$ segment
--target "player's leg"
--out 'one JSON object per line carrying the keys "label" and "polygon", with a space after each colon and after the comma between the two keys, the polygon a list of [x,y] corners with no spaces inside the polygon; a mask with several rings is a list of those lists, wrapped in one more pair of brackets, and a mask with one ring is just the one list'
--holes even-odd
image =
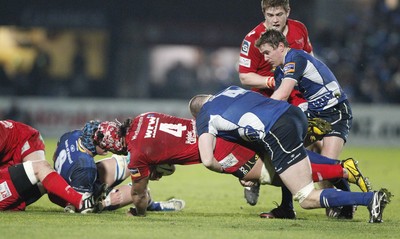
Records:
{"label": "player's leg", "polygon": [[11,166],[0,169],[0,211],[12,210],[13,211],[24,211],[27,205],[25,201],[33,197],[36,201],[41,196],[40,192],[36,198],[36,195],[31,193],[31,188],[36,186],[32,185],[27,177],[22,165],[23,164],[16,164],[18,165]]}
{"label": "player's leg", "polygon": [[50,164],[46,161],[41,160],[33,162],[30,161],[23,163],[26,173],[32,185],[36,184],[40,181],[47,192],[49,192],[57,196],[70,203],[80,210],[86,210],[91,211],[87,208],[93,207],[93,199],[86,195],[83,195],[74,190],[60,175],[51,168]]}
{"label": "player's leg", "polygon": [[[105,210],[115,210],[131,204],[133,203],[131,195],[131,184],[126,185],[122,185],[115,189],[112,189],[107,195],[105,199],[101,202],[101,206],[100,211]],[[147,209],[149,211],[178,211],[182,210],[185,206],[184,200],[178,199],[173,198],[166,201],[153,201],[150,194],[150,189],[148,189],[148,195],[150,200],[149,201]]]}
{"label": "player's leg", "polygon": [[[271,176],[269,175],[273,175],[274,171],[273,167],[272,166],[267,169],[264,164],[262,160],[257,160],[254,166],[242,179],[242,180],[247,181],[251,181],[252,183],[248,185],[242,184],[243,187],[244,185],[244,197],[246,201],[248,204],[253,206],[257,204],[259,195],[260,187],[260,182],[257,182],[260,180],[269,182],[270,185],[271,183]],[[270,169],[272,169],[272,173],[271,171]]]}
{"label": "player's leg", "polygon": [[[331,108],[327,109],[322,112],[319,112],[319,116],[327,121],[331,123],[332,131],[325,135],[323,139],[323,146],[321,152],[321,154],[329,158],[337,159],[342,151],[350,129],[352,124],[352,115],[351,108],[347,101],[345,101]],[[344,191],[350,191],[350,186],[346,180],[341,179],[337,181],[323,181],[318,183],[321,188],[333,188],[333,186]],[[340,209],[327,209],[327,216],[334,215],[336,214],[330,212],[333,210],[338,211],[337,215],[341,218],[347,218],[351,219],[353,217],[354,207],[347,206]],[[308,115],[313,114],[313,112],[307,112]]]}
{"label": "player's leg", "polygon": [[[97,170],[95,162],[92,158],[84,158],[78,157],[80,158],[75,159],[75,162],[70,169],[66,172],[61,171],[60,173],[67,183],[76,191],[83,195],[90,195],[96,203],[103,198],[101,196],[105,194],[105,186],[101,184],[97,185],[95,183],[97,179]],[[71,205],[68,205],[63,209],[67,212],[73,213],[74,212],[82,212],[77,208],[71,207]]]}
{"label": "player's leg", "polygon": [[[273,126],[263,140],[267,151],[272,161],[273,166],[277,174],[278,174],[288,190],[282,189],[282,202],[278,209],[273,210],[278,210],[281,208],[289,209],[287,211],[293,212],[290,217],[284,217],[287,218],[295,218],[292,201],[292,194],[295,189],[304,187],[306,185],[310,182],[312,183],[311,172],[311,166],[309,165],[309,169],[301,173],[306,174],[309,180],[306,182],[300,180],[291,184],[290,186],[284,182],[281,174],[307,157],[307,153],[303,145],[303,140],[307,130],[307,120],[303,112],[296,107],[291,107]],[[266,165],[269,159],[265,159],[264,162]],[[299,186],[295,184],[299,182]]]}
{"label": "player's leg", "polygon": [[[313,178],[314,182],[318,182],[320,188],[333,188],[332,184],[329,180],[333,181],[335,186],[340,189],[347,191],[350,191],[350,187],[346,180],[342,179],[343,175],[343,170],[339,160],[329,158],[322,155],[309,150],[306,151],[312,164]],[[358,171],[359,174],[362,178],[361,172]],[[358,185],[362,188],[363,188],[363,185]],[[356,173],[355,169],[353,173]],[[362,182],[360,179],[360,183]]]}
{"label": "player's leg", "polygon": [[301,206],[306,209],[325,207],[333,207],[359,205],[367,205],[371,215],[370,220],[377,222],[381,220],[383,209],[389,201],[389,194],[383,191],[362,193],[354,192],[348,192],[332,189],[315,190],[312,178],[312,174],[310,162],[305,149],[302,144],[302,139],[305,134],[305,130],[306,120],[293,108],[289,108],[287,112],[274,124],[270,131],[263,140],[267,151],[273,156],[271,158],[274,165],[283,182],[294,196],[295,200],[298,200]]}
{"label": "player's leg", "polygon": [[[343,149],[345,143],[344,139],[340,137],[334,136],[328,134],[323,140],[323,147],[321,153],[321,155],[325,156],[329,158],[334,158],[334,159],[338,158]],[[327,216],[340,218],[351,219],[353,218],[354,211],[355,211],[353,206],[347,206],[340,208],[328,208],[326,211]],[[333,186],[344,191],[351,191],[350,186],[346,180],[340,179],[335,181],[325,181],[319,182],[320,188],[333,188]],[[338,129],[339,125],[333,125],[333,129]]]}
{"label": "player's leg", "polygon": [[343,139],[339,137],[333,136],[328,136],[323,138],[323,146],[321,151],[321,155],[333,159],[337,159],[342,151],[345,143]]}
{"label": "player's leg", "polygon": [[277,205],[277,207],[268,212],[262,212],[260,215],[261,218],[269,218],[290,219],[295,219],[296,217],[296,213],[294,209],[293,202],[293,198],[292,194],[286,186],[282,186],[281,188],[281,192],[282,196],[281,203],[280,205]]}
{"label": "player's leg", "polygon": [[[320,152],[322,147],[322,142],[320,141],[323,137],[325,135],[331,131],[331,127],[330,123],[322,119],[318,118],[314,118],[312,119],[308,119],[307,136],[305,137],[304,144],[309,146],[310,148],[314,149],[318,152]],[[277,212],[284,208],[283,212],[288,212],[288,217],[293,217],[294,213],[292,200],[292,196],[287,188],[283,187],[282,190],[282,201],[279,207],[269,212],[261,213],[262,217],[270,218],[275,217],[272,213],[273,211]],[[259,193],[260,188],[260,184],[256,184],[244,188],[244,195],[247,203],[253,206],[257,204]],[[326,158],[318,158],[318,156],[315,156],[316,160],[322,163],[340,163]],[[275,213],[277,215],[279,214]]]}
{"label": "player's leg", "polygon": [[127,167],[127,158],[126,156],[118,155],[113,154],[110,158],[107,158],[97,161],[96,164],[99,180],[102,183],[104,183],[110,187],[113,187],[119,184],[126,179],[129,175],[129,170]]}
{"label": "player's leg", "polygon": [[[260,217],[265,218],[275,218],[294,219],[296,215],[294,210],[292,196],[291,192],[285,187],[281,187],[282,193],[282,200],[280,205],[272,210],[268,212],[264,212],[260,214]],[[342,177],[347,178],[349,174],[347,173],[346,169],[343,168],[341,164],[311,164],[313,181],[316,182],[327,179],[327,180],[331,179],[342,178]],[[359,174],[361,179],[362,177],[361,172]],[[270,180],[267,184],[272,184]],[[266,182],[260,179],[260,182]]]}
{"label": "player's leg", "polygon": [[294,198],[299,201],[301,207],[305,209],[336,207],[356,205],[360,205],[367,206],[370,213],[370,222],[382,222],[382,214],[385,207],[390,201],[391,194],[385,189],[373,192],[348,192],[335,189],[315,189],[313,184],[310,180],[310,168],[308,158],[306,158],[288,168],[280,174],[281,179],[289,189],[295,195]]}

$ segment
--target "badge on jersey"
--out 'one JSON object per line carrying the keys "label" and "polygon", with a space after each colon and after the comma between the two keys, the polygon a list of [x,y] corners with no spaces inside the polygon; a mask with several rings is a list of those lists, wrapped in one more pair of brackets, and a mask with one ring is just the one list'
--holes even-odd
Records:
{"label": "badge on jersey", "polygon": [[250,67],[251,64],[251,60],[247,58],[245,58],[241,56],[240,55],[239,61],[239,65],[246,67]]}
{"label": "badge on jersey", "polygon": [[295,71],[295,62],[288,62],[290,63],[286,63],[283,69],[283,71],[285,75],[294,73]]}
{"label": "badge on jersey", "polygon": [[133,178],[137,178],[141,176],[140,172],[138,168],[132,168],[134,169],[129,169],[130,173],[131,173],[131,177]]}
{"label": "badge on jersey", "polygon": [[8,185],[7,182],[4,182],[0,184],[0,201],[2,201],[6,199],[11,196],[12,196],[11,190],[10,190]]}
{"label": "badge on jersey", "polygon": [[22,154],[31,148],[29,142],[27,142],[29,141],[25,142],[21,149],[21,154]]}
{"label": "badge on jersey", "polygon": [[252,43],[246,40],[244,40],[242,44],[241,50],[241,54],[243,54],[247,56],[248,56],[249,51],[251,44]]}
{"label": "badge on jersey", "polygon": [[228,155],[220,161],[219,160],[219,164],[223,167],[222,168],[226,169],[232,167],[238,163],[240,161],[231,153]]}

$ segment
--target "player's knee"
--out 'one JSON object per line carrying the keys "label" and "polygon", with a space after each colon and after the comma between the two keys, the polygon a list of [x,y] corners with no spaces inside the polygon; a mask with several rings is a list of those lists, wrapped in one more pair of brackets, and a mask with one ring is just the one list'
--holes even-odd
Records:
{"label": "player's knee", "polygon": [[311,183],[307,185],[301,189],[294,195],[294,199],[295,201],[299,201],[300,206],[305,209],[313,208],[312,204],[308,202],[310,194],[315,190],[313,181]]}
{"label": "player's knee", "polygon": [[36,161],[31,161],[33,169],[36,174],[39,172],[45,172],[52,171],[53,169],[49,163],[45,160],[40,160]]}

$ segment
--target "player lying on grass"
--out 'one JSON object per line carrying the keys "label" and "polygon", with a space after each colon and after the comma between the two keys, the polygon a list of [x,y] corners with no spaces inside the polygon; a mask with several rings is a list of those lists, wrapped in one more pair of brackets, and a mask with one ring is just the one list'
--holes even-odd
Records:
{"label": "player lying on grass", "polygon": [[25,210],[26,206],[38,200],[45,192],[55,195],[72,204],[82,213],[86,213],[91,211],[95,202],[93,198],[90,194],[80,194],[68,185],[65,180],[56,173],[45,158],[45,146],[39,132],[35,129],[25,124],[10,120],[1,120],[0,125],[0,211],[8,210],[21,211]]}
{"label": "player lying on grass", "polygon": [[[94,143],[103,149],[118,154],[127,154],[129,163],[128,167],[131,173],[132,185],[132,200],[137,210],[131,210],[132,215],[146,216],[146,209],[148,205],[148,196],[147,189],[148,183],[151,178],[152,169],[155,165],[166,164],[173,164],[188,165],[201,163],[197,145],[197,135],[195,131],[195,121],[191,119],[185,119],[154,112],[148,112],[140,115],[132,119],[128,119],[122,124],[106,121],[101,123],[98,130],[95,134]],[[221,139],[217,139],[217,144],[214,155],[224,169],[224,173],[232,174],[240,179],[247,180],[255,180],[264,179],[266,183],[273,183],[272,178],[266,169],[262,170],[262,162],[257,159],[255,152],[241,146]],[[354,177],[353,181],[357,183],[360,187],[367,188],[365,181],[358,169],[353,170],[349,173],[348,169],[343,169],[342,164],[334,164],[322,165],[316,165],[315,175],[319,175],[318,180],[328,179],[329,178]],[[333,160],[322,157],[318,160],[331,162]],[[318,158],[318,154],[313,155]],[[268,176],[271,180],[267,180]]]}
{"label": "player lying on grass", "polygon": [[[120,188],[115,189],[113,188],[129,177],[129,171],[127,165],[126,157],[115,155],[111,157],[95,162],[94,157],[97,155],[106,155],[108,152],[95,145],[93,141],[94,132],[98,129],[100,122],[96,121],[91,121],[86,123],[83,129],[70,131],[62,135],[58,142],[56,150],[53,158],[56,170],[77,192],[93,194],[96,197],[105,197],[97,207],[95,211],[102,210],[113,210],[124,206],[132,202],[129,195],[130,189],[129,185],[120,186]],[[183,200],[174,199],[164,202],[154,202],[149,195],[149,204],[147,209],[151,211],[180,211],[185,205]],[[64,208],[66,212],[74,213],[76,209],[74,206],[59,198],[51,195],[51,200]],[[123,192],[128,191],[128,196]],[[107,195],[100,195],[103,193]]]}

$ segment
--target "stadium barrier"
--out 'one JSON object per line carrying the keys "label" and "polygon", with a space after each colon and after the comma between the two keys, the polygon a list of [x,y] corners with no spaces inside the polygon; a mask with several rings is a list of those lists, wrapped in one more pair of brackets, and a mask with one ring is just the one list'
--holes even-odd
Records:
{"label": "stadium barrier", "polygon": [[[43,136],[53,138],[58,137],[64,132],[82,127],[85,122],[90,119],[107,120],[112,120],[116,119],[122,122],[128,117],[132,117],[145,112],[155,111],[182,117],[191,117],[189,113],[187,105],[188,101],[182,100],[149,100],[127,99],[63,98],[21,98],[13,99],[0,97],[0,115],[3,120],[6,113],[12,105],[17,106],[20,115],[27,115],[24,119],[41,131]],[[361,146],[400,146],[400,106],[392,105],[366,105],[352,104],[354,117],[353,124],[348,141],[348,145]]]}

